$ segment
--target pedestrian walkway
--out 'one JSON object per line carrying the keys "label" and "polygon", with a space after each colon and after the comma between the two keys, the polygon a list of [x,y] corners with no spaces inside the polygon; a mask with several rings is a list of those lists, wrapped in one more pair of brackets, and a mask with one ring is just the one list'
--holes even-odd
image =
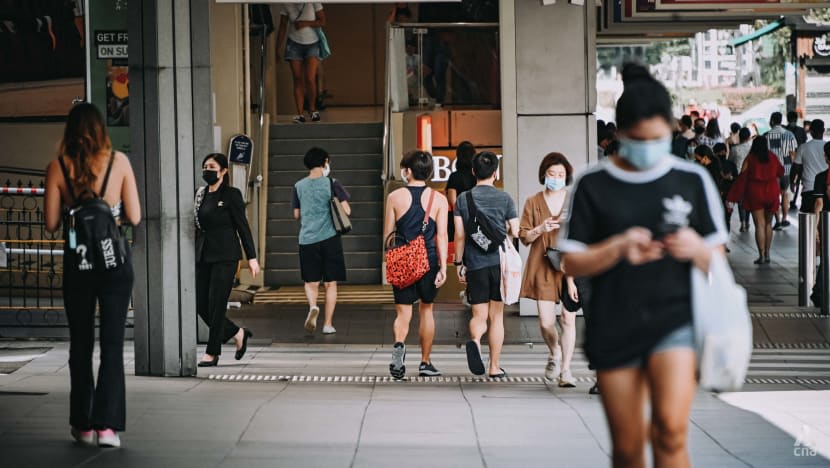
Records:
{"label": "pedestrian walkway", "polygon": [[[233,361],[233,346],[225,346],[218,368],[200,369],[196,378],[154,378],[133,376],[133,343],[126,345],[128,415],[123,450],[107,451],[77,447],[69,441],[67,342],[0,341],[0,387],[0,452],[3,466],[48,467],[401,467],[609,467],[610,442],[599,398],[586,393],[594,378],[580,349],[573,362],[577,388],[561,389],[541,378],[546,355],[535,318],[508,312],[508,338],[502,362],[510,377],[501,381],[470,376],[463,351],[468,313],[461,305],[441,305],[436,312],[439,334],[432,360],[445,376],[425,380],[414,375],[418,365],[417,323],[409,340],[407,379],[397,382],[388,377],[393,310],[390,306],[352,305],[341,308],[334,322],[339,332],[334,336],[308,335],[302,330],[305,307],[257,305],[234,311],[234,319],[254,330],[255,336],[243,361]],[[749,291],[755,331],[756,347],[744,391],[720,395],[699,391],[691,414],[690,449],[695,467],[830,467],[830,322],[814,309],[795,308],[795,228],[775,239],[772,266],[755,266],[750,236],[734,234],[730,257],[737,275]]]}

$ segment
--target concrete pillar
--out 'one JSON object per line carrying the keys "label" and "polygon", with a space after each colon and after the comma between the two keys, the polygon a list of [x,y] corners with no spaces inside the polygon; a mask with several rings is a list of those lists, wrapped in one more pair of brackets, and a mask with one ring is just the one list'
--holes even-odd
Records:
{"label": "concrete pillar", "polygon": [[196,373],[196,325],[194,279],[194,258],[193,197],[200,159],[212,149],[209,26],[209,0],[130,0],[129,30],[131,113],[130,138],[133,151],[131,155],[137,178],[145,220],[136,230],[134,256],[136,275],[134,298],[135,316],[135,373],[141,375],[172,376],[190,376]]}
{"label": "concrete pillar", "polygon": [[[596,44],[595,7],[593,2],[576,5],[562,0],[552,5],[543,6],[542,2],[502,0],[500,4],[501,69],[502,77],[503,148],[505,157],[505,188],[515,199],[520,213],[526,199],[543,188],[538,182],[538,166],[543,156],[552,151],[560,152],[567,156],[578,172],[596,161]],[[524,315],[535,315],[535,303],[524,300],[521,307]],[[522,247],[522,252],[525,256],[528,251]]]}

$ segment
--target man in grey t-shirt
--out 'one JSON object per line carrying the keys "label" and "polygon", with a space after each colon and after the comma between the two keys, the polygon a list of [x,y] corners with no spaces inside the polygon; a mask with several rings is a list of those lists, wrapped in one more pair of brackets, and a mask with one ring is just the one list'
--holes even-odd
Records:
{"label": "man in grey t-shirt", "polygon": [[[470,222],[470,209],[466,195],[457,199],[454,213],[455,235],[455,262],[460,283],[467,283],[467,298],[472,307],[472,318],[470,322],[471,340],[466,343],[468,366],[474,375],[483,375],[486,371],[481,355],[481,338],[488,329],[488,316],[490,320],[488,339],[490,351],[489,376],[496,378],[507,376],[499,363],[504,334],[503,313],[504,304],[501,295],[501,275],[499,251],[487,253],[473,242],[466,229]],[[480,219],[486,219],[497,238],[491,240],[497,242],[509,234],[518,237],[519,223],[515,202],[508,195],[494,187],[499,161],[497,156],[491,152],[481,152],[473,158],[473,171],[477,179],[477,184],[470,192]]]}

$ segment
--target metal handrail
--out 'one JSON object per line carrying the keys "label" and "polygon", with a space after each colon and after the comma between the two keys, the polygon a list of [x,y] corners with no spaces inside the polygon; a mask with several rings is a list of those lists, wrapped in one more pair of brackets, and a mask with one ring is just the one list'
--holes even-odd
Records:
{"label": "metal handrail", "polygon": [[391,30],[392,25],[387,22],[385,50],[386,56],[384,101],[384,122],[383,145],[382,147],[384,159],[384,163],[383,171],[380,178],[385,182],[394,178],[393,171],[391,169],[392,165],[390,161],[391,129],[391,98],[390,94],[391,80],[390,66],[389,62],[390,54]]}

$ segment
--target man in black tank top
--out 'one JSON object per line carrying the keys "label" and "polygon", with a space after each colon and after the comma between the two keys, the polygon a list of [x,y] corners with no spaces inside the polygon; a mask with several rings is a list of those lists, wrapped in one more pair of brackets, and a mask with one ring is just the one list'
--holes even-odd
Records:
{"label": "man in black tank top", "polygon": [[394,238],[397,243],[410,243],[423,235],[430,270],[415,283],[405,288],[393,288],[397,317],[393,326],[395,340],[389,372],[395,379],[403,379],[405,375],[406,340],[412,315],[412,305],[419,300],[421,359],[418,375],[431,377],[442,375],[431,363],[430,356],[435,330],[433,311],[433,302],[439,289],[446,280],[446,268],[448,247],[447,224],[448,202],[443,195],[425,185],[433,172],[433,159],[428,152],[414,151],[406,154],[401,163],[401,177],[407,186],[390,193],[387,200],[384,222],[384,239]]}

